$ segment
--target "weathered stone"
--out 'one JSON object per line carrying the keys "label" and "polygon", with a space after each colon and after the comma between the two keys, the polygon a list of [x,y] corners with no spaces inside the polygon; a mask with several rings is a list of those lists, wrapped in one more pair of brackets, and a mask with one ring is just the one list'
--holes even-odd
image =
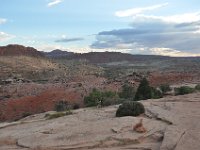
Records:
{"label": "weathered stone", "polygon": [[[120,150],[122,149],[157,150],[199,150],[200,144],[199,140],[200,138],[200,101],[197,100],[200,98],[200,93],[188,95],[164,98],[157,100],[151,100],[141,101],[152,118],[149,118],[145,116],[135,117],[126,117],[116,118],[115,115],[117,108],[116,106],[112,106],[99,109],[93,108],[80,109],[75,111],[73,115],[61,117],[53,120],[45,120],[45,114],[41,114],[35,115],[14,123],[8,123],[0,124],[0,149],[4,150],[13,149],[20,149],[24,150],[29,149],[51,150],[70,149]],[[141,119],[143,119],[143,125],[147,131],[144,133],[133,132],[133,125],[137,124]],[[173,123],[172,124],[166,123],[166,119]]]}

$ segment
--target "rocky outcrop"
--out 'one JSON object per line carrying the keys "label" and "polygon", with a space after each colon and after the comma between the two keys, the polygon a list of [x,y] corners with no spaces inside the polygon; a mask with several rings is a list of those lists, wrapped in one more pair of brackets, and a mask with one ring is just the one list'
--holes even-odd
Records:
{"label": "rocky outcrop", "polygon": [[75,54],[72,52],[64,51],[57,49],[55,50],[54,50],[50,52],[44,52],[44,54],[46,57],[53,58],[61,58],[67,56],[69,56]]}
{"label": "rocky outcrop", "polygon": [[[87,149],[102,150],[123,150],[121,149],[131,150],[135,149],[142,150],[199,150],[200,126],[200,113],[199,109],[200,105],[200,93],[186,95],[180,96],[163,98],[158,100],[151,100],[141,101],[145,106],[145,108],[149,110],[145,116],[135,117],[126,117],[116,118],[115,115],[118,106],[112,106],[98,109],[96,108],[86,108],[73,111],[73,115],[66,116],[51,120],[46,120],[45,115],[46,113],[30,116],[17,122],[0,124],[0,149],[6,150],[11,149],[17,149],[24,150],[28,149],[39,150],[83,150]],[[138,133],[133,130],[133,124],[137,124],[143,118],[143,124],[146,130],[146,133]],[[165,122],[170,119],[171,123]],[[56,112],[47,112],[51,114]],[[169,115],[164,115],[165,112]]]}
{"label": "rocky outcrop", "polygon": [[0,56],[25,56],[40,57],[44,57],[44,54],[31,47],[27,47],[20,45],[8,45],[6,46],[1,46],[0,49]]}

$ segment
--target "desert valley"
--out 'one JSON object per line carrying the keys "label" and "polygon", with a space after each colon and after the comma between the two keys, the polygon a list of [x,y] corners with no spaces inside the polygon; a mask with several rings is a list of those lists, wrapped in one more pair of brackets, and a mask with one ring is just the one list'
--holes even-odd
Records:
{"label": "desert valley", "polygon": [[[54,50],[50,52],[45,52],[39,51],[31,47],[27,47],[20,45],[9,45],[0,47],[0,149],[5,150],[11,149],[34,150],[75,150],[84,149],[107,150],[127,149],[150,150],[198,150],[200,146],[198,141],[200,137],[200,86],[200,57],[174,57],[154,55],[135,55],[117,52],[104,52],[76,53],[58,50]],[[138,132],[132,128],[141,121],[144,130]],[[123,103],[127,104],[124,110],[118,112]],[[130,109],[137,112],[127,112],[132,106],[132,102],[134,106]],[[136,108],[135,103],[143,106],[140,108]],[[146,94],[150,91],[150,95]]]}

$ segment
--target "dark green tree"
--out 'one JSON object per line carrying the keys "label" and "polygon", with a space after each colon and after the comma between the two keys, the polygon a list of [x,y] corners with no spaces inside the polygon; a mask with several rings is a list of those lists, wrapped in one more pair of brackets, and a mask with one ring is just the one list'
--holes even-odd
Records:
{"label": "dark green tree", "polygon": [[136,101],[140,100],[144,100],[152,98],[153,93],[152,95],[152,89],[149,84],[148,80],[145,78],[143,78],[139,85],[139,86],[136,93],[134,101],[135,100]]}

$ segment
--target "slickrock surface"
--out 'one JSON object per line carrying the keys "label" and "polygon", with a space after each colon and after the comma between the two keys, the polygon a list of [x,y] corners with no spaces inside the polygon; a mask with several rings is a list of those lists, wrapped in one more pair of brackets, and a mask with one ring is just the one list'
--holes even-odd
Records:
{"label": "slickrock surface", "polygon": [[[156,100],[147,100],[142,102],[145,106],[146,114],[138,117],[126,117],[116,118],[115,113],[118,106],[113,106],[102,108],[86,108],[73,111],[73,115],[71,115],[50,120],[45,119],[45,114],[39,114],[25,118],[17,122],[9,123],[0,123],[0,150],[80,150],[90,149],[101,150],[179,150],[199,150],[200,144],[199,140],[200,138],[200,93],[195,93],[187,95],[173,97],[168,97]],[[132,130],[133,126],[138,123],[141,118],[143,118],[143,124],[147,131],[146,133],[138,133]]]}

